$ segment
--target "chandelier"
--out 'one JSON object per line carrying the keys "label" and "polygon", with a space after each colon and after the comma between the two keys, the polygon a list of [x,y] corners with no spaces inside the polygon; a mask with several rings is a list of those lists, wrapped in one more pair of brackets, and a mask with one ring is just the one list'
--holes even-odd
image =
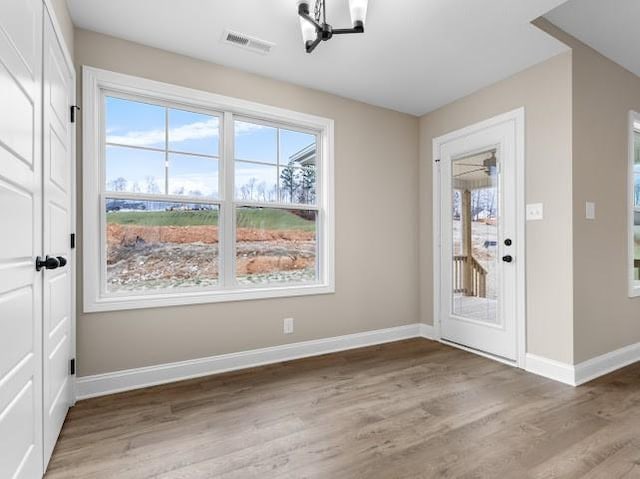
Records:
{"label": "chandelier", "polygon": [[310,5],[311,0],[298,0],[298,11],[304,44],[307,53],[311,53],[318,45],[322,41],[328,41],[335,35],[345,34],[364,33],[364,25],[367,9],[368,0],[349,0],[349,5],[352,23],[352,27],[348,28],[334,29],[326,20],[326,11],[325,0],[316,0],[314,5],[313,14],[311,14]]}

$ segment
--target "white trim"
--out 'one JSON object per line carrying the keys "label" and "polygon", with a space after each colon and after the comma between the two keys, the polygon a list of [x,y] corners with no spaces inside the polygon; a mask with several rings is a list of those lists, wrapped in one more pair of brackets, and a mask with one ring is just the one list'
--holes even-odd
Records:
{"label": "white trim", "polygon": [[[76,393],[79,400],[184,380],[259,366],[381,344],[419,337],[433,340],[435,333],[434,326],[422,323],[416,323],[403,326],[289,344],[209,357],[82,377],[77,379]],[[581,363],[576,366],[532,354],[526,354],[525,371],[572,386],[580,385],[640,360],[640,342]],[[512,362],[445,341],[439,341],[444,344],[513,366]]]}
{"label": "white trim", "polygon": [[573,386],[576,386],[574,366],[569,364],[553,360],[532,354],[528,353],[526,356],[526,363],[524,369],[528,372],[538,375]]}
{"label": "white trim", "polygon": [[522,368],[526,363],[526,352],[527,347],[526,338],[526,265],[527,261],[526,254],[526,169],[526,146],[525,139],[526,121],[525,108],[523,107],[511,113],[515,116],[516,127],[516,206],[518,214],[516,216],[516,229],[518,240],[516,245],[516,254],[521,266],[516,269],[517,282],[516,295],[516,307],[519,320],[516,324],[517,346],[517,365]]}
{"label": "white trim", "polygon": [[435,326],[427,324],[423,323],[419,323],[419,336],[430,340],[435,340],[436,336]]}
{"label": "white trim", "polygon": [[[71,233],[76,233],[76,248],[71,249],[69,261],[71,268],[70,342],[70,354],[72,358],[76,358],[76,333],[77,311],[76,305],[77,289],[77,244],[78,240],[77,227],[77,172],[76,129],[79,115],[76,115],[76,123],[70,124],[71,132],[70,144],[71,164],[71,185],[70,189],[71,199]],[[69,94],[70,106],[76,104],[76,72],[73,59],[51,0],[44,0],[44,5],[50,18],[56,38],[60,47],[67,67],[71,76],[71,90]],[[76,375],[70,375],[70,401],[73,406],[75,402],[76,392]]]}
{"label": "white trim", "polygon": [[[334,293],[335,287],[334,125],[333,120],[151,80],[83,66],[83,180],[84,312],[93,312],[180,305]],[[98,192],[103,190],[100,158],[102,154],[100,112],[103,89],[146,98],[153,98],[179,105],[192,106],[224,113],[223,136],[221,143],[221,174],[230,178],[233,171],[233,163],[229,156],[233,153],[230,126],[230,114],[262,121],[277,122],[281,128],[290,126],[294,129],[309,129],[319,134],[318,150],[322,159],[318,164],[318,204],[308,209],[319,210],[318,229],[318,281],[307,284],[271,285],[266,287],[236,287],[230,276],[234,255],[232,250],[233,238],[223,238],[219,247],[224,248],[220,258],[221,284],[215,290],[151,294],[121,297],[102,295],[101,278],[103,252],[98,235],[102,227],[103,210]],[[228,181],[222,185],[219,198],[210,203],[221,204],[220,225],[228,233],[235,209],[231,183]],[[271,207],[268,203],[260,207]]]}
{"label": "white trim", "polygon": [[635,132],[634,123],[640,122],[640,114],[631,110],[629,113],[628,128],[628,171],[627,175],[628,189],[627,205],[628,215],[627,231],[628,237],[628,259],[627,263],[628,273],[628,294],[631,298],[640,296],[640,282],[634,280],[635,272],[634,264],[635,254],[635,240],[634,236],[635,216],[635,210],[634,206],[635,198],[635,180],[634,165],[635,161],[634,154],[635,147],[634,130]]}
{"label": "white trim", "polygon": [[432,204],[432,224],[433,236],[432,240],[433,246],[432,251],[433,257],[432,261],[433,269],[433,331],[435,340],[440,340],[441,336],[440,326],[441,324],[440,307],[441,287],[440,289],[441,273],[441,234],[440,230],[441,220],[441,204],[440,177],[441,173],[440,168],[440,142],[433,139],[432,166],[432,189],[433,193]]}
{"label": "white trim", "polygon": [[[77,264],[78,229],[77,222],[77,204],[78,200],[77,183],[77,150],[76,146],[77,136],[77,128],[79,116],[76,110],[76,123],[70,124],[71,130],[71,166],[72,170],[71,175],[71,218],[72,224],[69,232],[75,235],[75,247],[71,249],[70,257],[71,269],[71,282],[72,286],[71,293],[71,357],[75,359],[77,356],[77,336],[76,332],[77,316],[77,279],[78,275]],[[73,64],[70,64],[70,70],[72,77],[72,82],[70,96],[71,105],[77,105],[76,96],[76,72]],[[71,375],[71,395],[72,405],[75,404],[76,375]],[[76,361],[76,370],[77,368],[77,359]],[[65,47],[62,51],[66,51]]]}
{"label": "white trim", "polygon": [[[332,285],[310,284],[293,286],[249,288],[228,290],[205,290],[193,292],[185,291],[177,293],[165,293],[154,295],[122,296],[124,297],[111,296],[107,298],[100,298],[85,304],[84,312],[95,312],[142,309],[156,307],[183,305],[240,301],[326,294],[331,294],[336,291]],[[85,280],[85,289],[87,284]]]}
{"label": "white trim", "polygon": [[204,358],[120,371],[77,378],[77,399],[83,399],[183,380],[297,359],[413,338],[420,336],[421,327],[425,324],[411,324],[403,326],[296,343]]}
{"label": "white trim", "polygon": [[[526,261],[525,167],[525,108],[521,107],[441,136],[433,139],[432,159],[433,217],[433,299],[434,339],[440,340],[441,336],[440,325],[440,302],[441,292],[440,288],[441,258],[441,226],[440,155],[441,146],[446,143],[472,134],[485,129],[511,121],[515,122],[516,136],[515,154],[516,184],[516,206],[518,213],[516,217],[516,258],[521,258],[525,261],[515,261],[517,278],[516,293],[516,307],[517,311],[516,334],[517,367],[524,368],[526,363]],[[478,352],[473,349],[468,349],[472,352]]]}
{"label": "white trim", "polygon": [[440,339],[439,342],[448,346],[452,347],[481,356],[488,359],[510,366],[515,367],[517,366],[516,362],[511,360],[482,351],[460,344],[444,339]]}
{"label": "white trim", "polygon": [[640,343],[635,343],[574,365],[568,364],[531,354],[526,354],[526,371],[574,386],[578,386],[610,373],[634,363],[640,361]]}
{"label": "white trim", "polygon": [[575,381],[576,385],[584,384],[596,378],[612,372],[636,362],[640,361],[640,343],[635,343],[580,363],[575,366]]}
{"label": "white trim", "polygon": [[[68,67],[73,73],[75,82],[75,70],[73,56],[72,56],[61,26],[53,6],[52,0],[43,0],[52,22],[53,26],[54,32],[61,46],[63,55]],[[74,94],[75,92],[75,84],[74,82]],[[65,6],[66,8],[66,1]]]}

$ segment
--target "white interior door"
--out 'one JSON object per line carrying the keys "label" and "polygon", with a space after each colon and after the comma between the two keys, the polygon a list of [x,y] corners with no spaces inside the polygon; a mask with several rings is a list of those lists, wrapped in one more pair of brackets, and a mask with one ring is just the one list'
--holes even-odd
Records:
{"label": "white interior door", "polygon": [[1,0],[0,5],[0,478],[30,478],[41,477],[43,471],[42,454],[42,328],[42,278],[33,265],[36,257],[41,254],[42,240],[41,104],[42,26],[42,0]]}
{"label": "white interior door", "polygon": [[519,276],[517,272],[518,258],[516,253],[518,244],[518,200],[516,188],[517,123],[510,119],[450,135],[448,139],[439,144],[440,196],[440,334],[443,339],[513,361],[517,359],[518,348],[517,329],[520,318],[517,301]]}
{"label": "white interior door", "polygon": [[73,75],[68,67],[48,13],[45,8],[44,29],[43,113],[44,117],[43,143],[44,163],[43,175],[44,215],[44,252],[59,261],[59,268],[44,270],[43,305],[43,338],[44,464],[48,463],[69,407],[72,403],[72,383],[70,371],[70,361],[72,357],[72,273],[70,236],[73,218],[72,151],[72,138],[70,118],[71,94],[73,86]]}

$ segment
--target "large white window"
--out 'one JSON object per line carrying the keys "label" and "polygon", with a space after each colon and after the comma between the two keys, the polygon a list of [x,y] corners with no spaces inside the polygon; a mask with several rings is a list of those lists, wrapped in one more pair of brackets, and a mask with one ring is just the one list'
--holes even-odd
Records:
{"label": "large white window", "polygon": [[87,67],[83,71],[84,86],[83,203],[84,217],[84,311],[100,311],[334,292],[333,209],[333,124],[331,120]]}
{"label": "large white window", "polygon": [[629,294],[631,297],[640,296],[640,114],[634,112],[630,112],[629,119],[629,170],[628,168],[629,209],[628,221],[629,233],[628,241],[629,247]]}

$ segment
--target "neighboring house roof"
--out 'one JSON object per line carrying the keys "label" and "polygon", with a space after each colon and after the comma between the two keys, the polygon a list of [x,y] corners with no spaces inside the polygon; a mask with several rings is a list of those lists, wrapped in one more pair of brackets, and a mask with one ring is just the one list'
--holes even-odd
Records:
{"label": "neighboring house roof", "polygon": [[289,157],[289,161],[300,164],[300,166],[311,166],[316,164],[316,146],[314,142],[298,151]]}

